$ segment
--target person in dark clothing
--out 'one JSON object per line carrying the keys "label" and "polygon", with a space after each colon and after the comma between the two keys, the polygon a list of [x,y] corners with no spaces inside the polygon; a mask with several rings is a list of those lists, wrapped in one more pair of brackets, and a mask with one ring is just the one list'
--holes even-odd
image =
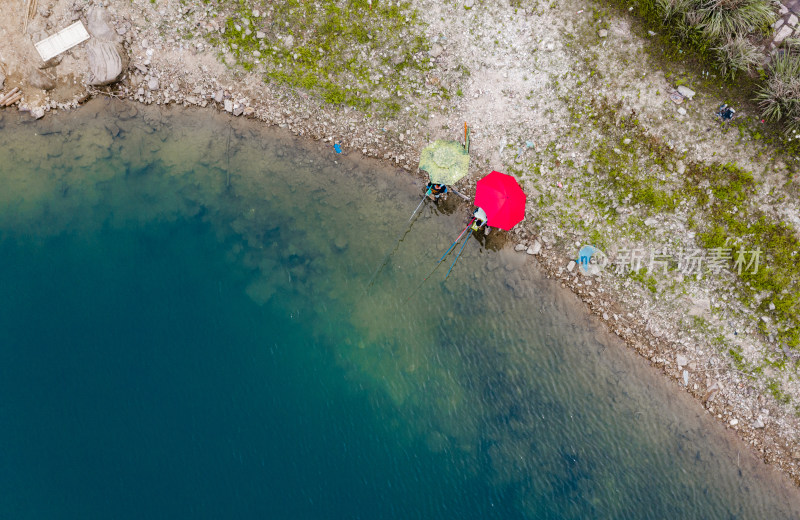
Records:
{"label": "person in dark clothing", "polygon": [[441,195],[446,194],[448,190],[446,185],[429,182],[426,188],[426,195],[433,200],[438,200]]}

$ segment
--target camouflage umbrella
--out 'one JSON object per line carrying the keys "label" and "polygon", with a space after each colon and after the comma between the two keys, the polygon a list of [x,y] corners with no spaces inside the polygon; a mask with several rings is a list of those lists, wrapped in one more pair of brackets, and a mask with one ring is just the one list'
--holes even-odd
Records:
{"label": "camouflage umbrella", "polygon": [[438,140],[421,151],[419,168],[429,173],[430,181],[435,184],[441,184],[452,185],[467,174],[469,162],[469,153],[459,142]]}

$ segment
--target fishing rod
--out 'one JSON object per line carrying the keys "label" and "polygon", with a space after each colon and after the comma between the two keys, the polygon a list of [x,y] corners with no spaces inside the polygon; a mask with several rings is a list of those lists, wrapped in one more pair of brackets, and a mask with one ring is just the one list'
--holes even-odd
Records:
{"label": "fishing rod", "polygon": [[443,256],[439,259],[434,267],[431,271],[417,286],[408,297],[405,301],[406,304],[417,292],[422,286],[435,272],[449,253],[453,250],[454,247],[471,226],[475,219],[473,218],[466,226],[451,245]]}
{"label": "fishing rod", "polygon": [[427,198],[425,195],[422,200],[412,214],[409,220],[410,223],[404,231],[399,234],[394,244],[393,248],[388,251],[381,264],[369,281],[366,290],[367,291],[372,287],[376,279],[388,263],[388,262],[391,257],[398,249],[400,244],[405,238],[412,228],[415,221],[414,218],[417,214],[418,211]]}
{"label": "fishing rod", "polygon": [[422,207],[423,203],[427,200],[428,196],[431,192],[429,189],[425,194],[417,207],[414,211],[409,219],[409,222],[413,219],[418,210]]}
{"label": "fishing rod", "polygon": [[470,233],[464,241],[458,253],[450,267],[443,281],[444,282],[448,278],[450,273],[463,252],[466,245],[472,235]]}
{"label": "fishing rod", "polygon": [[438,263],[442,262],[445,258],[457,244],[458,242],[462,237],[462,236],[472,224],[473,223],[475,219],[473,218],[462,231],[448,249],[443,256],[439,259]]}

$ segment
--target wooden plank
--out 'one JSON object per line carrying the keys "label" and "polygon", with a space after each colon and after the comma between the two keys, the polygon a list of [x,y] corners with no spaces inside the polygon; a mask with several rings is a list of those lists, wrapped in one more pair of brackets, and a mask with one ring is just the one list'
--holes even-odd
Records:
{"label": "wooden plank", "polygon": [[43,61],[47,61],[54,57],[87,40],[90,36],[80,20],[71,25],[35,44],[35,46]]}
{"label": "wooden plank", "polygon": [[3,102],[3,106],[7,107],[12,105],[17,102],[20,101],[23,96],[24,95],[20,92],[19,92]]}
{"label": "wooden plank", "polygon": [[10,99],[19,91],[19,87],[14,87],[12,90],[0,96],[0,106],[4,106],[6,101]]}

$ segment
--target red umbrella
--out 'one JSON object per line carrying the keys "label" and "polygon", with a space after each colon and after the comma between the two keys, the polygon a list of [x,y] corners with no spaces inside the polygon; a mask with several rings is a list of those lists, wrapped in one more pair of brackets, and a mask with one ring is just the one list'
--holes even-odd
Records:
{"label": "red umbrella", "polygon": [[475,200],[474,204],[484,210],[487,216],[487,225],[505,230],[509,230],[525,218],[525,210],[526,196],[514,177],[497,171],[493,171],[477,182]]}

